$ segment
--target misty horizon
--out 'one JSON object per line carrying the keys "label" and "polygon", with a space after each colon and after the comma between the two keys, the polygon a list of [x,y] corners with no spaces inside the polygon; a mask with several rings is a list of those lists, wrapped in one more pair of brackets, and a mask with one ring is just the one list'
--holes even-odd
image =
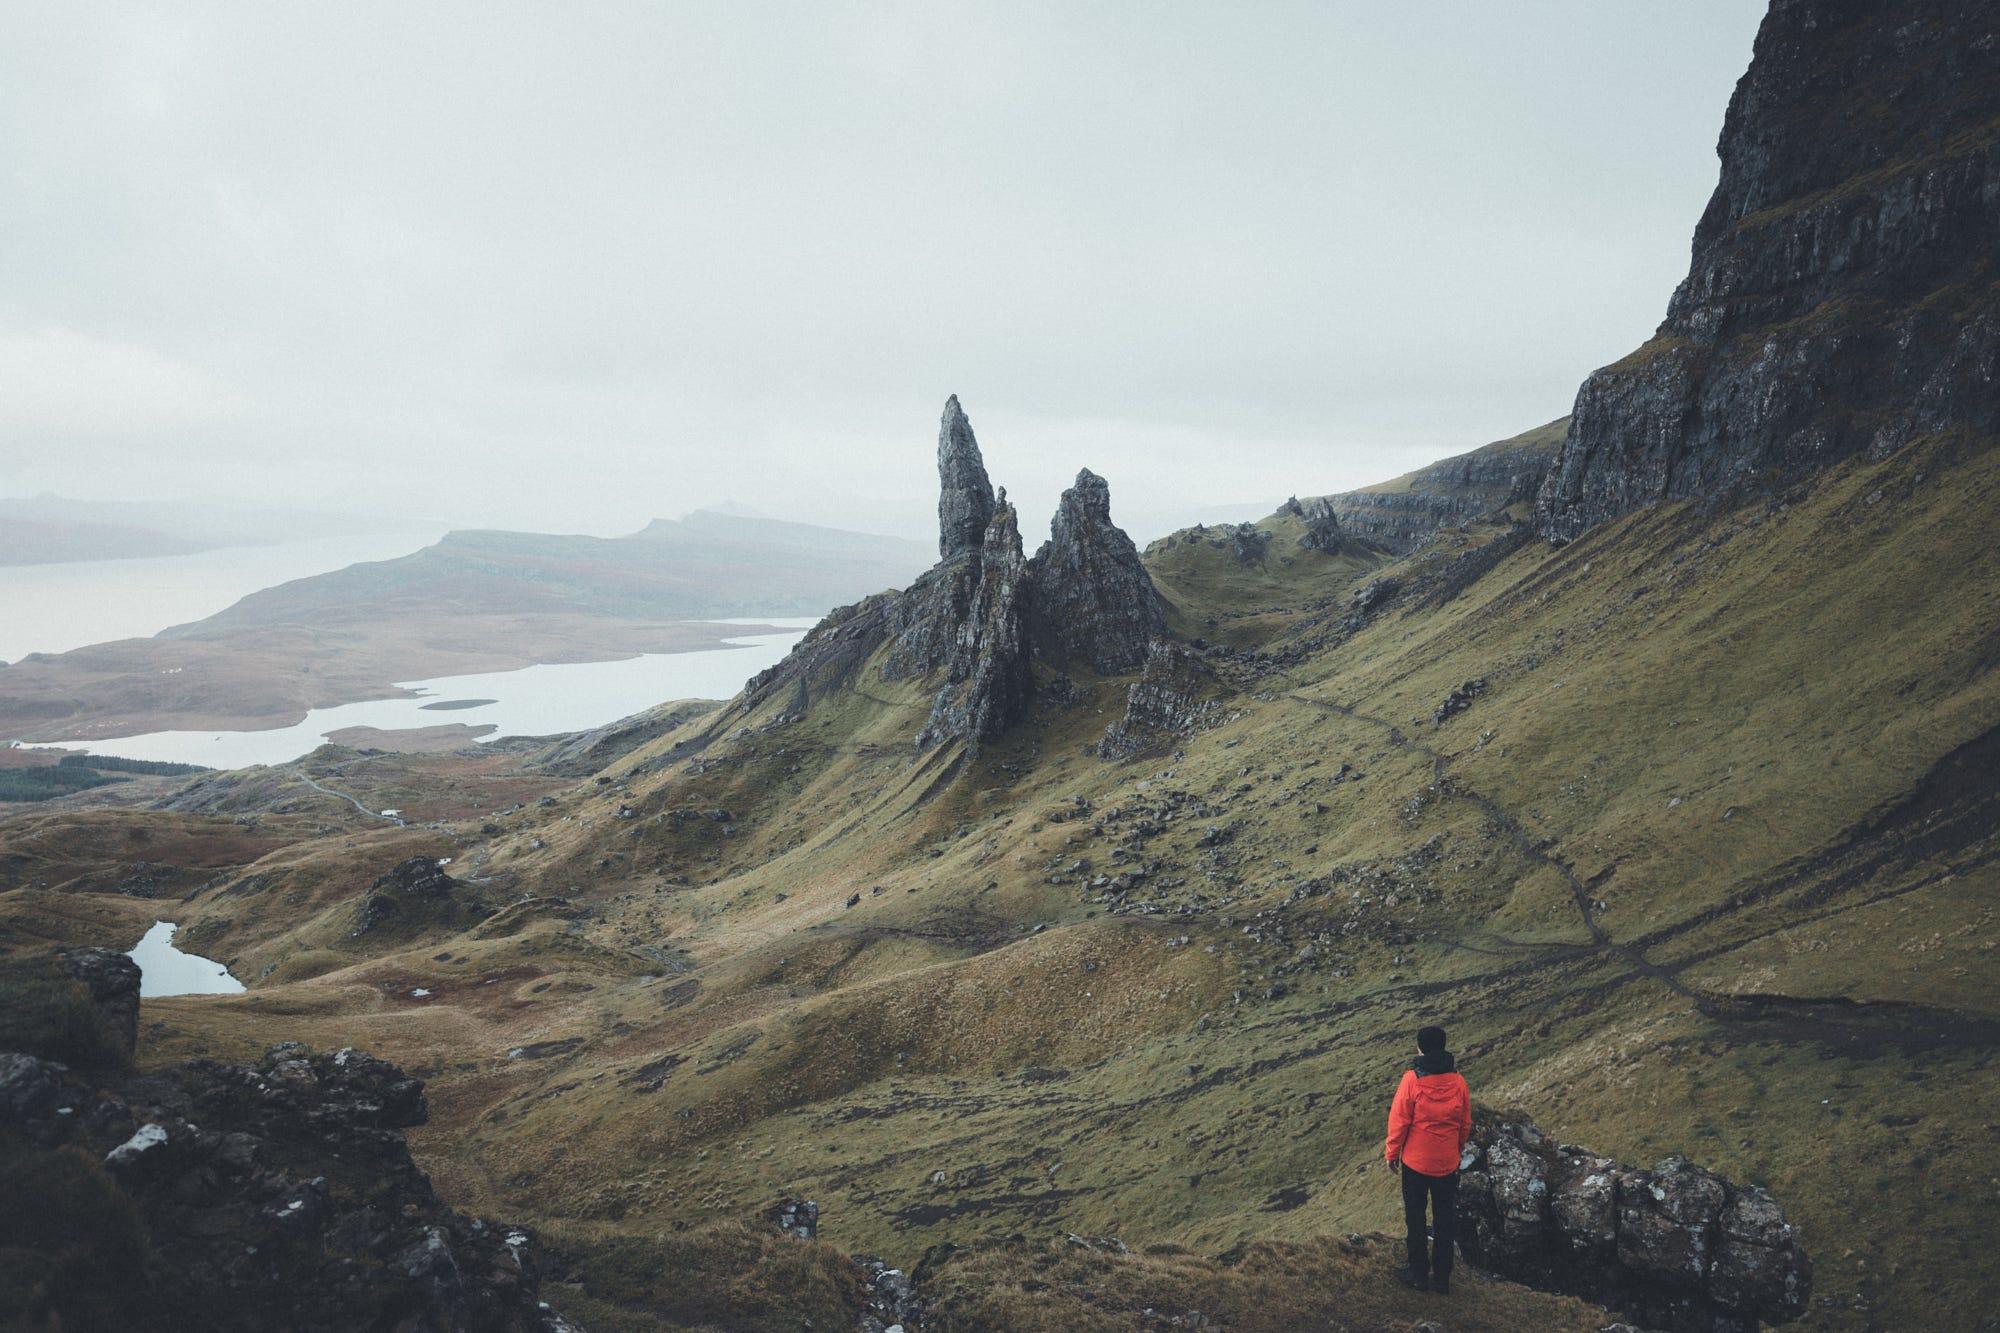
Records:
{"label": "misty horizon", "polygon": [[1686,259],[1688,227],[1714,185],[1717,112],[1746,61],[1760,5],[1720,0],[1653,13],[1554,2],[1500,15],[1470,4],[1393,15],[1284,6],[1231,16],[1199,11],[865,11],[803,15],[767,8],[578,13],[358,10],[319,14],[212,5],[165,14],[88,6],[7,15],[6,104],[23,135],[0,193],[15,224],[0,331],[0,495],[208,501],[475,527],[614,535],[733,499],[771,518],[922,539],[930,535],[937,404],[956,391],[1032,532],[1083,465],[1110,479],[1114,513],[1140,533],[1374,483],[1563,415],[1583,377],[1650,335]]}

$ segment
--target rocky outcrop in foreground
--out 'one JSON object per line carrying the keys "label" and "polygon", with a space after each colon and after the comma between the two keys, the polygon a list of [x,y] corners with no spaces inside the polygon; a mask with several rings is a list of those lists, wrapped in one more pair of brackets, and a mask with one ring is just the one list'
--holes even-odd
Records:
{"label": "rocky outcrop in foreground", "polygon": [[1649,1328],[1682,1333],[1755,1333],[1760,1321],[1782,1324],[1807,1312],[1812,1265],[1775,1200],[1761,1188],[1737,1185],[1675,1156],[1646,1171],[1552,1141],[1526,1119],[1501,1117],[1481,1107],[1462,1164],[1459,1210],[1460,1247],[1469,1262],[1504,1277],[1608,1305]]}
{"label": "rocky outcrop in foreground", "polygon": [[287,1042],[250,1067],[202,1061],[105,1087],[56,1063],[21,1054],[0,1052],[0,1137],[11,1145],[3,1167],[8,1210],[38,1223],[5,1243],[14,1277],[0,1296],[28,1307],[0,1311],[0,1321],[36,1327],[136,1327],[219,1331],[394,1329],[409,1333],[470,1329],[555,1333],[569,1327],[540,1301],[536,1243],[527,1231],[470,1219],[444,1205],[407,1152],[400,1130],[426,1119],[423,1085],[394,1066],[354,1050],[316,1055]]}
{"label": "rocky outcrop in foreground", "polygon": [[2000,10],[1982,0],[1774,0],[1727,112],[1719,143],[1720,181],[1695,231],[1692,264],[1654,338],[1627,359],[1594,373],[1579,390],[1569,433],[1537,500],[1538,525],[1549,538],[1566,539],[1607,518],[1662,500],[1721,494],[1745,482],[1782,481],[1860,452],[1882,457],[1919,435],[1950,431],[1987,442],[2000,427],[2000,264],[1995,263],[2000,201]]}
{"label": "rocky outcrop in foreground", "polygon": [[142,974],[140,967],[129,955],[109,948],[86,946],[61,950],[57,956],[57,964],[62,973],[83,985],[114,1042],[128,1054],[136,1045]]}

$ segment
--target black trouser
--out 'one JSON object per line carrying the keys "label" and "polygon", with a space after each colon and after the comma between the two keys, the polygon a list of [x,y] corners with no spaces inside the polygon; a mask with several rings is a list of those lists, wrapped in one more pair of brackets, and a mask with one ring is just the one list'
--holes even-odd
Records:
{"label": "black trouser", "polygon": [[[1402,1169],[1402,1188],[1406,1220],[1408,1261],[1414,1271],[1447,1278],[1452,1268],[1458,1171],[1439,1176],[1426,1175],[1404,1165]],[[1429,1255],[1426,1254],[1426,1200],[1431,1204],[1433,1218]]]}

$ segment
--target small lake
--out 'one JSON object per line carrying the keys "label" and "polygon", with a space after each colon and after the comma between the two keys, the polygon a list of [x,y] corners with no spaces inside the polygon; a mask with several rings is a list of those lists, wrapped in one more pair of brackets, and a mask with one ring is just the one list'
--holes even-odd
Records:
{"label": "small lake", "polygon": [[176,923],[157,921],[128,954],[142,969],[140,997],[159,997],[192,994],[219,994],[244,992],[245,986],[230,975],[223,964],[175,949],[171,941],[177,929]]}
{"label": "small lake", "polygon": [[[295,726],[259,731],[165,731],[125,737],[59,743],[59,747],[128,758],[200,764],[222,769],[285,763],[317,749],[329,732],[355,726],[405,730],[454,723],[497,728],[480,739],[573,732],[602,725],[663,702],[689,698],[726,699],[736,694],[749,677],[781,660],[818,619],[779,617],[701,622],[775,627],[776,631],[727,639],[728,647],[690,652],[646,655],[618,661],[536,666],[505,672],[465,675],[400,683],[416,697],[355,703],[314,710]],[[436,704],[461,702],[466,705],[438,712]]]}

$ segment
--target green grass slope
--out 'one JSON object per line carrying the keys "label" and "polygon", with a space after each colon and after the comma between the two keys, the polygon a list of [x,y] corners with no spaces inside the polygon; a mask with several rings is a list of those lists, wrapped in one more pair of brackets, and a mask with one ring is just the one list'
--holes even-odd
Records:
{"label": "green grass slope", "polygon": [[[1111,764],[1094,750],[1130,682],[1081,676],[979,754],[912,750],[929,690],[861,669],[799,702],[789,689],[694,719],[541,801],[438,831],[347,831],[218,868],[176,911],[208,955],[257,961],[246,996],[147,1002],[148,1059],[251,1052],[277,1037],[366,1046],[431,1078],[433,1120],[414,1140],[428,1170],[464,1206],[533,1220],[577,1256],[580,1295],[640,1327],[658,1284],[610,1256],[749,1222],[782,1195],[818,1199],[826,1241],[911,1266],[940,1241],[971,1249],[937,1276],[961,1327],[1114,1327],[1121,1301],[1283,1311],[1325,1273],[1345,1304],[1310,1313],[1334,1326],[1403,1317],[1379,1254],[1363,1271],[1331,1239],[1396,1227],[1396,1196],[1375,1164],[1386,1100],[1420,1022],[1446,1022],[1477,1096],[1526,1111],[1560,1137],[1643,1163],[1677,1152],[1778,1194],[1818,1262],[1814,1328],[1973,1327],[2000,1295],[1981,1245],[1999,1219],[2000,1143],[1987,1119],[2000,1005],[1993,978],[2000,783],[2000,557],[1992,540],[2000,451],[1941,437],[1735,508],[1656,507],[1556,549],[1491,524],[1452,532],[1390,567],[1371,555],[1241,564],[1223,548],[1167,545],[1150,556],[1182,630],[1206,636],[1219,696],[1215,725],[1151,757]],[[349,898],[418,847],[447,853],[493,914],[371,944],[342,935]],[[1037,1296],[1007,1274],[1048,1265],[1034,1249],[1064,1232],[1118,1236],[1145,1255]],[[773,1286],[824,1281],[817,1263],[751,1249]],[[1264,1279],[1206,1255],[1277,1244]],[[1387,576],[1400,591],[1369,616],[1352,609],[1356,585]],[[1509,1307],[1473,1286],[1453,1326]],[[1460,712],[1438,706],[1475,679]]]}

